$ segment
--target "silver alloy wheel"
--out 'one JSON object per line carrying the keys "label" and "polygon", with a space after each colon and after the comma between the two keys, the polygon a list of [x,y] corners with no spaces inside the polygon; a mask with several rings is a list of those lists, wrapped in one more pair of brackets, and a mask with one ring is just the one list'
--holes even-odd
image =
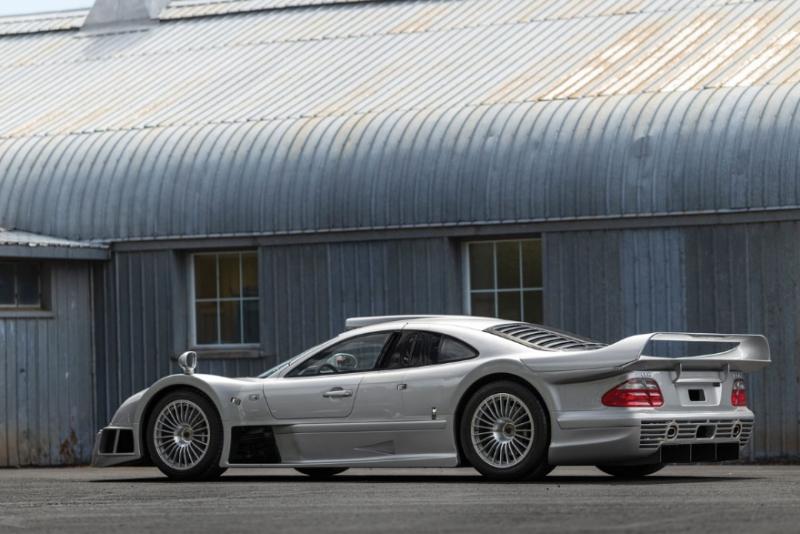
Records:
{"label": "silver alloy wheel", "polygon": [[531,412],[521,399],[509,393],[496,393],[484,399],[475,410],[470,425],[470,432],[474,449],[483,461],[495,468],[509,468],[522,462],[532,448],[535,428]]}
{"label": "silver alloy wheel", "polygon": [[155,448],[160,459],[171,468],[178,470],[186,470],[196,466],[203,458],[208,450],[210,441],[210,428],[208,419],[202,409],[196,404],[188,400],[179,399],[171,402],[165,406],[157,416],[154,427],[153,438]]}

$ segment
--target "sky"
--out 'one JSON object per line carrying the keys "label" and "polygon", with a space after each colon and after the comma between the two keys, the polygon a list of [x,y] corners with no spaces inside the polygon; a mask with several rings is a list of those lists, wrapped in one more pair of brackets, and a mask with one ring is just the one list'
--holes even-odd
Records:
{"label": "sky", "polygon": [[91,7],[93,0],[0,0],[0,16],[6,15],[34,13],[56,11],[80,8]]}

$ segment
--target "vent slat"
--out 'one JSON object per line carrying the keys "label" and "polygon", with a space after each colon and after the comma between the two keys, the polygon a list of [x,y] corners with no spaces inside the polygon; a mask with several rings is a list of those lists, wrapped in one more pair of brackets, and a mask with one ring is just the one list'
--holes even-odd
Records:
{"label": "vent slat", "polygon": [[539,350],[560,351],[587,350],[593,350],[606,346],[602,344],[588,340],[581,339],[567,334],[550,330],[539,326],[526,323],[511,323],[500,325],[487,329],[487,332],[493,333]]}

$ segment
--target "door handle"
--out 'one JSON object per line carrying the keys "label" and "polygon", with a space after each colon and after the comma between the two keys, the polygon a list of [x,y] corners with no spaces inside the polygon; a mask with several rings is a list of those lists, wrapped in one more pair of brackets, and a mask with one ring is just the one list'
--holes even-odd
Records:
{"label": "door handle", "polygon": [[397,390],[406,390],[407,388],[407,384],[403,383],[399,384],[397,384]]}
{"label": "door handle", "polygon": [[323,393],[323,397],[330,398],[336,398],[351,397],[353,393],[352,390],[348,390],[338,387],[337,387]]}

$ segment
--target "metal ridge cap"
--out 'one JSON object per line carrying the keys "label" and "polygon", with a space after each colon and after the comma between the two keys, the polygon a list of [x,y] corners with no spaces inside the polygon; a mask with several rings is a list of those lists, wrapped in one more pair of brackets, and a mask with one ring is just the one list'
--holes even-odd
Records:
{"label": "metal ridge cap", "polygon": [[[229,5],[234,6],[238,3],[244,3],[248,0],[187,0],[186,3],[174,4],[170,3],[159,16],[159,20],[166,22],[240,15],[251,13],[264,13],[319,8],[330,8],[351,6],[367,4],[391,4],[416,3],[420,0],[308,0],[303,2],[294,2],[287,0],[283,5],[276,1],[276,5],[268,6],[256,6],[227,9],[214,11],[212,7]],[[630,9],[617,12],[601,14],[581,14],[573,16],[550,16],[532,19],[526,22],[537,21],[549,21],[574,20],[620,16],[633,16],[648,13],[661,13],[685,11],[699,9],[697,6],[681,2],[654,9]],[[785,0],[712,0],[714,6],[732,6],[746,4],[754,4],[779,2]],[[182,10],[202,9],[204,5],[209,6],[208,12],[181,14]],[[421,0],[430,4],[437,0]],[[450,2],[459,1],[466,2],[471,0],[449,0]],[[177,12],[173,16],[170,12]]]}

